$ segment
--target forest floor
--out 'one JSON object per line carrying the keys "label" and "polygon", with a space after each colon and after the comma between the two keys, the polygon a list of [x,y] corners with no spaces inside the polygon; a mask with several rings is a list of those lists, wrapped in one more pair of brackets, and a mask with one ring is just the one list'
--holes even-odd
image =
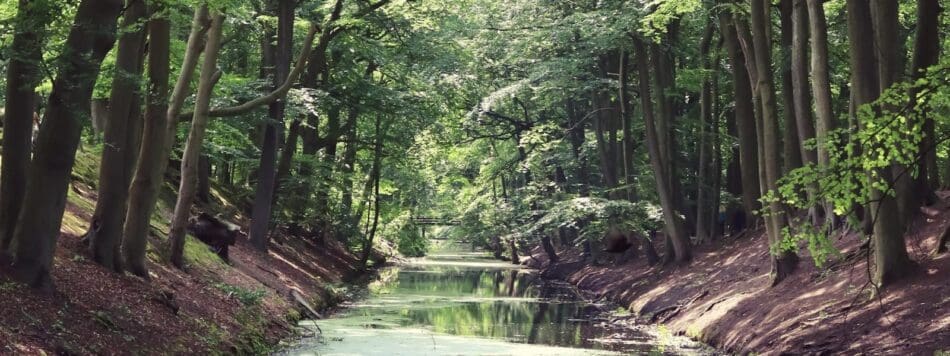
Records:
{"label": "forest floor", "polygon": [[[55,291],[41,292],[10,281],[8,270],[0,270],[0,354],[153,354],[264,353],[274,350],[280,341],[293,334],[295,320],[311,317],[295,301],[295,293],[319,310],[340,302],[347,281],[358,275],[356,267],[358,259],[337,242],[322,246],[280,232],[268,253],[257,252],[242,234],[230,251],[231,265],[227,264],[199,241],[189,236],[186,247],[187,273],[162,262],[161,253],[150,246],[149,261],[150,280],[110,272],[91,261],[80,237],[85,231],[95,206],[95,190],[83,174],[94,172],[94,164],[83,168],[83,156],[91,161],[92,153],[81,153],[69,198],[61,235],[58,240],[52,275]],[[215,194],[214,202],[203,207],[208,211],[221,214],[246,230],[248,220],[219,194]],[[169,200],[164,198],[153,220],[152,246],[161,245],[158,236],[165,236],[170,215]]]}
{"label": "forest floor", "polygon": [[686,335],[729,353],[786,354],[833,354],[946,355],[950,350],[950,253],[931,255],[939,236],[950,224],[950,209],[943,208],[933,217],[919,216],[906,236],[909,255],[919,266],[914,275],[878,293],[868,282],[867,252],[861,249],[862,238],[854,233],[838,236],[836,244],[842,255],[822,268],[817,268],[809,256],[803,256],[796,273],[770,289],[768,245],[763,231],[748,232],[739,238],[694,247],[694,261],[684,266],[648,266],[642,257],[622,265],[603,261],[613,258],[605,255],[597,266],[583,261],[579,250],[559,248],[559,262],[550,267],[543,249],[535,248],[525,263],[541,269],[547,277],[569,281],[596,298],[604,298],[630,308],[633,317],[647,323],[662,323],[675,333]]}

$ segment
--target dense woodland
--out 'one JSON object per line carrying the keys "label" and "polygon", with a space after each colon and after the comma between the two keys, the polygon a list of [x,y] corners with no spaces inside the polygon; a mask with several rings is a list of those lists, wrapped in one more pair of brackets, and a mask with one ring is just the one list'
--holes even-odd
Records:
{"label": "dense woodland", "polygon": [[[732,0],[580,1],[558,0],[267,0],[4,0],[0,6],[0,65],[4,70],[2,169],[0,173],[0,244],[18,281],[37,287],[52,287],[50,275],[78,150],[101,154],[95,212],[85,239],[90,259],[112,271],[149,278],[149,265],[162,262],[183,268],[188,221],[223,196],[250,218],[246,239],[265,252],[278,228],[314,241],[341,240],[368,265],[373,253],[422,256],[433,233],[469,242],[516,263],[537,244],[556,262],[559,248],[576,247],[594,261],[607,252],[632,251],[654,263],[689,264],[693,247],[765,227],[770,247],[773,285],[807,262],[821,265],[840,257],[834,243],[841,234],[857,232],[864,240],[875,286],[883,287],[919,272],[908,253],[904,235],[915,217],[943,205],[936,192],[950,184],[950,72],[947,3],[941,0]],[[169,233],[149,240],[156,206],[165,190],[175,192]],[[425,230],[418,216],[458,223],[458,227]],[[946,252],[947,233],[934,254]]]}

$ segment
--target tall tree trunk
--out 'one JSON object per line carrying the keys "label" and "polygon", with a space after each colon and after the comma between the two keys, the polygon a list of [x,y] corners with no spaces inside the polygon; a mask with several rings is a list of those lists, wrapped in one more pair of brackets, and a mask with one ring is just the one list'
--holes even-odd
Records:
{"label": "tall tree trunk", "polygon": [[[613,188],[617,187],[616,167],[612,147],[612,143],[607,134],[609,127],[611,116],[608,111],[613,110],[606,93],[600,92],[594,92],[592,101],[595,105],[596,116],[593,122],[597,147],[597,151],[599,155],[600,166],[604,185],[609,191],[613,192]],[[522,157],[522,162],[527,157]],[[615,195],[611,193],[610,196]]]}
{"label": "tall tree trunk", "polygon": [[[765,168],[766,188],[770,191],[776,191],[778,187],[777,182],[781,175],[781,171],[778,164],[779,155],[778,148],[778,142],[779,120],[776,106],[774,84],[771,63],[771,45],[769,41],[770,23],[767,10],[770,0],[752,0],[752,8],[751,23],[758,80],[757,87],[761,98],[762,112],[762,150],[764,158]],[[772,254],[772,284],[776,284],[792,273],[796,267],[798,259],[796,253],[789,251],[783,251]],[[772,222],[767,224],[770,243],[770,247],[775,247],[780,243],[785,222],[785,217],[780,202],[772,202],[769,207],[770,213],[768,219]]]}
{"label": "tall tree trunk", "polygon": [[181,180],[173,217],[168,238],[170,250],[170,260],[172,264],[180,269],[184,268],[184,248],[186,235],[185,231],[190,215],[190,211],[197,188],[197,167],[201,149],[209,117],[211,95],[217,78],[217,59],[219,53],[224,15],[217,13],[212,16],[212,22],[205,47],[205,51],[195,102],[195,109],[190,132],[185,145],[181,166]]}
{"label": "tall tree trunk", "polygon": [[[348,227],[353,227],[357,226],[359,222],[359,218],[354,219],[352,211],[353,197],[353,178],[358,150],[357,133],[358,135],[358,121],[361,113],[358,107],[353,107],[348,112],[346,122],[344,123],[342,136],[344,137],[345,145],[345,149],[343,155],[343,160],[340,165],[343,177],[342,186],[343,186],[341,199],[340,220]],[[370,61],[364,73],[364,78],[368,80],[372,80],[373,73],[377,72],[379,65]],[[349,233],[345,229],[342,231],[338,230],[337,240],[346,241]]]}
{"label": "tall tree trunk", "polygon": [[[914,43],[914,51],[912,63],[912,78],[919,79],[923,77],[928,67],[938,64],[940,53],[940,26],[939,21],[942,10],[939,0],[918,0],[916,39]],[[917,194],[922,197],[931,197],[934,191],[940,187],[940,175],[937,166],[937,142],[935,134],[935,123],[931,113],[924,113],[924,137],[919,148],[921,160],[919,174],[915,184]],[[913,104],[918,101],[919,92],[912,90],[910,97]]]}
{"label": "tall tree trunk", "polygon": [[623,136],[622,143],[622,164],[624,175],[624,182],[626,195],[626,199],[630,201],[634,201],[638,200],[637,193],[634,185],[635,175],[635,144],[633,132],[632,114],[630,107],[630,100],[628,92],[629,76],[629,53],[626,51],[621,51],[620,56],[618,98]]}
{"label": "tall tree trunk", "polygon": [[[791,77],[795,118],[787,118],[791,125],[797,125],[798,141],[803,164],[812,165],[817,164],[817,154],[815,150],[808,147],[807,143],[815,138],[815,127],[812,106],[812,98],[809,84],[808,63],[809,25],[807,8],[804,0],[788,0],[794,2],[791,17],[792,27],[791,60]],[[810,184],[806,189],[809,200],[814,201],[817,190],[817,184]],[[817,205],[808,209],[813,224],[819,224]]]}
{"label": "tall tree trunk", "polygon": [[294,157],[300,140],[301,132],[303,129],[301,119],[297,118],[292,121],[289,127],[286,140],[278,161],[274,190],[273,203],[275,207],[280,196],[280,192],[282,183],[291,172]]}
{"label": "tall tree trunk", "polygon": [[655,79],[654,85],[658,110],[656,114],[656,124],[660,147],[663,157],[662,164],[667,167],[667,178],[673,193],[673,207],[685,216],[684,231],[688,236],[695,227],[695,217],[692,210],[686,209],[684,195],[678,193],[683,191],[678,168],[678,162],[679,156],[675,150],[676,145],[675,128],[674,97],[667,92],[675,87],[675,75],[674,71],[675,59],[670,49],[676,43],[678,20],[667,26],[667,44],[663,45],[657,44],[650,44],[650,59]]}
{"label": "tall tree trunk", "polygon": [[565,103],[565,110],[567,114],[569,125],[567,136],[571,146],[571,153],[574,160],[578,162],[574,173],[577,177],[577,185],[576,193],[584,197],[588,196],[589,182],[589,178],[587,156],[582,154],[582,149],[586,140],[586,121],[582,118],[579,110],[577,101],[573,99],[568,99]]}
{"label": "tall tree trunk", "polygon": [[5,108],[5,115],[3,115],[2,154],[0,169],[0,251],[6,250],[11,243],[28,181],[26,173],[30,167],[33,122],[37,98],[34,90],[41,80],[39,64],[44,60],[42,50],[46,41],[46,26],[51,22],[54,1],[46,0],[20,0],[15,21],[16,30],[10,50],[12,55],[7,65]]}
{"label": "tall tree trunk", "polygon": [[[661,156],[662,164],[667,167],[667,172],[672,171],[672,162],[674,155],[672,152],[673,145],[670,133],[673,114],[672,104],[670,100],[667,96],[667,91],[672,83],[667,82],[665,62],[670,59],[657,44],[649,44],[650,61],[652,80],[647,83],[653,83],[652,89],[655,94],[656,110],[654,115],[657,119],[655,123],[658,142]],[[673,177],[667,177],[669,180]]]}
{"label": "tall tree trunk", "polygon": [[809,87],[808,70],[809,20],[805,0],[793,0],[792,26],[793,30],[792,37],[791,62],[792,84],[794,96],[795,115],[799,137],[801,154],[804,164],[815,164],[817,160],[817,154],[815,150],[807,147],[806,142],[815,139],[815,129],[812,106],[812,95]]}
{"label": "tall tree trunk", "polygon": [[200,203],[209,203],[211,200],[211,186],[210,188],[211,180],[212,166],[210,158],[207,154],[202,153],[199,157],[198,168],[198,174],[196,198]]}
{"label": "tall tree trunk", "polygon": [[131,145],[139,140],[135,138],[140,119],[136,114],[141,111],[136,107],[139,103],[140,87],[145,30],[144,21],[147,17],[147,6],[143,0],[130,0],[127,4],[122,24],[116,55],[115,73],[113,79],[110,98],[109,120],[106,125],[104,135],[104,146],[101,159],[99,189],[96,207],[86,236],[93,261],[116,272],[122,272],[122,263],[119,248],[127,209],[129,186],[138,148]]}
{"label": "tall tree trunk", "polygon": [[[734,18],[734,23],[745,61],[745,68],[748,73],[752,90],[752,103],[754,111],[754,125],[756,132],[756,136],[758,171],[757,177],[760,191],[760,196],[765,194],[769,191],[766,172],[766,163],[763,140],[764,136],[763,131],[763,106],[761,92],[759,88],[759,75],[756,55],[753,44],[753,38],[748,21],[742,18]],[[772,222],[768,219],[764,219],[767,230]],[[777,141],[775,144],[780,145]]]}
{"label": "tall tree trunk", "polygon": [[[586,140],[586,120],[581,116],[577,101],[569,98],[566,103],[566,110],[570,124],[570,128],[568,131],[568,136],[571,146],[572,157],[578,162],[575,173],[578,180],[576,193],[582,197],[588,197],[590,193],[589,166],[588,156],[581,153]],[[583,247],[583,258],[586,260],[591,257],[590,250],[590,242],[585,239],[582,243]],[[503,179],[502,184],[503,195],[507,201],[508,196]]]}
{"label": "tall tree trunk", "polygon": [[[324,22],[324,26],[327,30],[323,31],[313,51],[310,55],[307,71],[302,78],[302,84],[304,87],[316,89],[322,88],[327,82],[329,74],[329,67],[327,59],[327,52],[331,41],[339,31],[333,31],[332,29],[335,23],[340,17],[342,13],[344,0],[336,0],[328,19]],[[301,129],[302,154],[307,155],[315,155],[319,148],[319,139],[317,129],[319,126],[319,117],[311,113],[307,115],[307,125]],[[305,164],[301,169],[301,174],[309,174],[309,169]]]}
{"label": "tall tree trunk", "polygon": [[[608,191],[608,196],[612,199],[619,198],[619,193],[616,189],[620,184],[620,170],[623,166],[617,164],[619,155],[616,143],[616,128],[621,120],[618,104],[612,99],[611,91],[597,90],[592,93],[592,101],[596,115],[594,122],[595,136],[598,149],[601,170],[604,180],[604,185]],[[612,71],[619,67],[619,59],[616,51],[599,57],[599,76],[605,80],[612,76]],[[529,120],[526,112],[524,120]],[[523,161],[527,157],[521,157]]]}
{"label": "tall tree trunk", "polygon": [[116,33],[116,23],[123,5],[120,0],[84,0],[79,5],[74,22],[64,46],[64,51],[36,143],[34,156],[27,175],[27,185],[13,240],[15,255],[14,267],[17,279],[27,284],[38,287],[52,286],[49,274],[56,242],[61,225],[71,173],[82,130],[81,118],[89,113],[92,93],[103,59],[114,45]]}
{"label": "tall tree trunk", "polygon": [[[878,91],[881,95],[894,84],[901,80],[904,71],[903,64],[901,60],[904,46],[899,37],[900,24],[898,18],[898,0],[870,0],[871,21],[874,32],[874,47],[877,60],[878,82]],[[891,169],[894,182],[901,234],[917,211],[922,199],[916,193],[914,189],[911,174],[907,166],[895,164]]]}
{"label": "tall tree trunk", "polygon": [[358,113],[357,109],[353,109],[348,117],[346,140],[343,161],[343,189],[341,201],[341,212],[344,222],[351,227],[356,221],[352,220],[353,190],[353,178],[358,150],[358,129],[357,127]]}
{"label": "tall tree trunk", "polygon": [[782,138],[784,163],[782,172],[785,174],[803,166],[802,145],[796,119],[799,115],[795,102],[796,98],[794,90],[793,67],[792,59],[793,36],[793,0],[781,0],[779,4],[781,28],[781,49],[780,73],[781,71],[784,122],[783,139]]}
{"label": "tall tree trunk", "polygon": [[637,58],[637,66],[639,70],[639,85],[642,110],[646,126],[646,140],[649,153],[651,166],[653,170],[667,231],[668,239],[673,249],[674,256],[666,256],[667,259],[681,263],[691,260],[689,239],[686,235],[685,229],[674,206],[672,186],[668,177],[668,166],[661,161],[663,157],[654,116],[650,85],[650,70],[647,51],[641,39],[634,38],[634,47]]}
{"label": "tall tree trunk", "polygon": [[[870,0],[848,0],[847,4],[849,48],[854,104],[856,108],[872,103],[879,97],[881,86],[880,81],[890,81],[896,78],[888,70],[879,71],[878,57],[875,52],[875,37],[880,38],[874,30],[874,22],[881,23],[872,20]],[[871,189],[870,218],[873,224],[873,244],[875,272],[872,279],[881,287],[906,275],[913,265],[907,254],[903,235],[904,231],[897,202],[886,193],[877,189]],[[888,169],[880,169],[879,174],[888,183],[893,183]],[[893,64],[886,59],[883,67]],[[890,78],[879,78],[881,74],[886,75]]]}
{"label": "tall tree trunk", "polygon": [[161,17],[166,13],[161,1],[153,2],[153,18],[149,26],[149,82],[143,138],[139,153],[139,158],[130,189],[129,205],[125,221],[123,243],[123,252],[128,269],[135,275],[147,278],[148,274],[145,262],[150,221],[168,163],[168,157],[175,140],[179,113],[186,98],[202,47],[204,33],[207,31],[208,7],[203,5],[196,9],[185,53],[180,75],[169,103],[168,95],[170,24],[168,17]]}
{"label": "tall tree trunk", "polygon": [[360,266],[365,269],[372,251],[373,243],[377,228],[379,219],[380,210],[379,184],[381,176],[383,147],[383,133],[381,124],[382,120],[381,116],[377,115],[375,122],[375,131],[376,137],[374,147],[374,156],[371,179],[374,183],[374,216],[372,226],[370,232],[365,238],[361,253]]}
{"label": "tall tree trunk", "polygon": [[711,118],[713,119],[710,139],[713,143],[713,150],[711,179],[712,179],[711,189],[712,197],[711,201],[712,209],[708,210],[710,215],[707,229],[712,235],[712,239],[722,235],[722,229],[719,220],[721,205],[722,163],[722,149],[720,137],[721,109],[721,105],[718,99],[720,95],[719,82],[720,59],[719,51],[716,51],[713,61],[711,84]]}
{"label": "tall tree trunk", "polygon": [[[266,125],[259,170],[260,177],[256,190],[252,211],[252,218],[249,230],[249,239],[252,245],[261,252],[267,249],[268,236],[276,177],[277,153],[280,130],[283,126],[285,106],[284,100],[278,100],[270,104],[270,120]],[[293,27],[296,3],[294,0],[281,0],[278,4],[278,29],[275,62],[274,87],[276,91],[289,75],[293,51]],[[295,149],[294,146],[287,149]]]}
{"label": "tall tree trunk", "polygon": [[[817,144],[817,162],[819,167],[828,167],[830,163],[829,149],[827,145],[828,136],[835,128],[835,118],[832,106],[832,98],[830,85],[827,31],[827,25],[822,0],[807,0],[808,16],[811,40],[811,81],[814,94],[817,120],[816,130]],[[826,217],[831,217],[834,208],[828,201],[824,208]]]}
{"label": "tall tree trunk", "polygon": [[[340,131],[340,123],[341,109],[338,105],[334,105],[329,110],[327,117],[327,133],[325,139],[323,162],[319,172],[321,178],[318,182],[315,203],[317,207],[318,214],[321,218],[329,216],[329,198],[330,182],[333,176],[333,171],[335,166],[337,149]],[[331,223],[327,220],[326,223]]]}
{"label": "tall tree trunk", "polygon": [[758,152],[755,123],[755,110],[753,106],[752,87],[749,78],[748,71],[744,69],[746,60],[740,47],[738,36],[730,13],[723,10],[720,14],[720,30],[722,31],[723,41],[729,55],[729,62],[732,69],[732,79],[735,108],[735,118],[738,134],[739,157],[742,192],[741,196],[746,216],[751,217],[760,207],[759,199],[760,191],[758,176]]}
{"label": "tall tree trunk", "polygon": [[705,32],[700,43],[700,56],[704,71],[700,96],[700,145],[699,165],[697,171],[697,186],[696,209],[697,222],[696,237],[698,241],[705,242],[709,240],[711,232],[708,228],[709,220],[713,215],[709,212],[712,208],[708,201],[712,194],[709,183],[713,180],[709,177],[713,153],[712,134],[712,123],[714,119],[713,106],[712,79],[711,81],[712,61],[709,57],[709,52],[715,29],[713,19],[708,19]]}

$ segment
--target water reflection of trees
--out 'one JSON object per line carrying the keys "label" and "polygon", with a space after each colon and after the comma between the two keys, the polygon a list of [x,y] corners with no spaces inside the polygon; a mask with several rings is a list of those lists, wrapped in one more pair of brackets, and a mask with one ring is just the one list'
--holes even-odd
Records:
{"label": "water reflection of trees", "polygon": [[390,293],[412,294],[416,295],[425,294],[440,296],[489,297],[515,297],[534,298],[538,297],[538,291],[534,283],[537,277],[534,273],[521,273],[517,270],[461,270],[417,271],[406,271],[400,272],[394,288],[390,289]]}
{"label": "water reflection of trees", "polygon": [[[590,335],[593,330],[581,330],[593,327],[588,323],[577,323],[570,320],[588,318],[580,303],[551,301],[550,299],[565,294],[556,287],[537,283],[537,274],[521,272],[517,270],[487,270],[441,269],[437,273],[408,271],[399,274],[398,283],[394,290],[394,294],[419,295],[454,296],[460,297],[459,302],[436,308],[408,308],[402,312],[405,326],[428,326],[435,332],[467,336],[478,336],[505,339],[518,342],[567,346],[593,346],[583,335]],[[526,298],[539,300],[501,300],[473,301],[464,299],[469,297]]]}

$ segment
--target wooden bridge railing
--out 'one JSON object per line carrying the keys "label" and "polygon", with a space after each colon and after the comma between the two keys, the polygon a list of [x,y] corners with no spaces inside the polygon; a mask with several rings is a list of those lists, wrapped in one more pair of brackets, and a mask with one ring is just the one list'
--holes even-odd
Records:
{"label": "wooden bridge railing", "polygon": [[413,217],[412,220],[415,224],[419,225],[432,226],[455,226],[460,225],[460,221],[441,218],[427,217]]}

